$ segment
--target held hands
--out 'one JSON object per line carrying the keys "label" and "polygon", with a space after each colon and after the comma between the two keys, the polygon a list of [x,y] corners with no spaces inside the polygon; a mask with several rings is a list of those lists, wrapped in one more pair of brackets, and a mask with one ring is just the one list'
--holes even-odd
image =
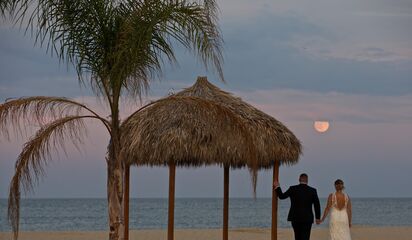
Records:
{"label": "held hands", "polygon": [[316,224],[318,225],[322,223],[323,221],[319,219],[316,219]]}
{"label": "held hands", "polygon": [[276,179],[273,184],[274,189],[278,188],[279,187],[279,183]]}

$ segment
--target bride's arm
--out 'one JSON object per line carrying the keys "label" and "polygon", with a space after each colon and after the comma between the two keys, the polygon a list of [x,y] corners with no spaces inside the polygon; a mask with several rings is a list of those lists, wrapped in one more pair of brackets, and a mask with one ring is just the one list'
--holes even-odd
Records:
{"label": "bride's arm", "polygon": [[327,206],[325,208],[323,216],[321,220],[323,222],[326,218],[329,212],[330,208],[332,204],[332,194],[330,194],[327,201]]}
{"label": "bride's arm", "polygon": [[352,225],[352,207],[350,198],[348,196],[348,202],[347,209],[349,224],[350,228]]}

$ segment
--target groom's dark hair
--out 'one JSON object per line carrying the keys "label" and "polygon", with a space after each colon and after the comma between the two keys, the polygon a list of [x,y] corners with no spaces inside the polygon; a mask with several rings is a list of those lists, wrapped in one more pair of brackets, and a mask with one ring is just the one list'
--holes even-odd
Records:
{"label": "groom's dark hair", "polygon": [[299,178],[299,181],[302,182],[306,182],[307,184],[308,180],[308,175],[306,173],[302,173]]}

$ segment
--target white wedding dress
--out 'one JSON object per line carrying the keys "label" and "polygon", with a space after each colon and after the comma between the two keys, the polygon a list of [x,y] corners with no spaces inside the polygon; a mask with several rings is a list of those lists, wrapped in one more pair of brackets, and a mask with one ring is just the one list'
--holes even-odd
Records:
{"label": "white wedding dress", "polygon": [[344,194],[345,198],[345,204],[343,208],[339,209],[337,204],[336,195],[337,194],[333,193],[332,198],[332,207],[331,207],[329,227],[330,233],[330,239],[333,240],[351,240],[348,215],[347,211],[347,207],[349,198],[346,194]]}

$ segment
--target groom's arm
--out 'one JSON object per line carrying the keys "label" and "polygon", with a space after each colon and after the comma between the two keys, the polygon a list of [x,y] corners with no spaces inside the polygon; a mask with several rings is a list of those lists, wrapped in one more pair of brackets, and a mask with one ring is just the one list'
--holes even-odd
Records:
{"label": "groom's arm", "polygon": [[315,188],[314,197],[314,204],[315,214],[316,220],[320,220],[321,214],[320,203],[316,189]]}
{"label": "groom's arm", "polygon": [[289,197],[290,195],[290,187],[284,194],[282,191],[280,186],[275,189],[275,190],[279,199],[285,199]]}

